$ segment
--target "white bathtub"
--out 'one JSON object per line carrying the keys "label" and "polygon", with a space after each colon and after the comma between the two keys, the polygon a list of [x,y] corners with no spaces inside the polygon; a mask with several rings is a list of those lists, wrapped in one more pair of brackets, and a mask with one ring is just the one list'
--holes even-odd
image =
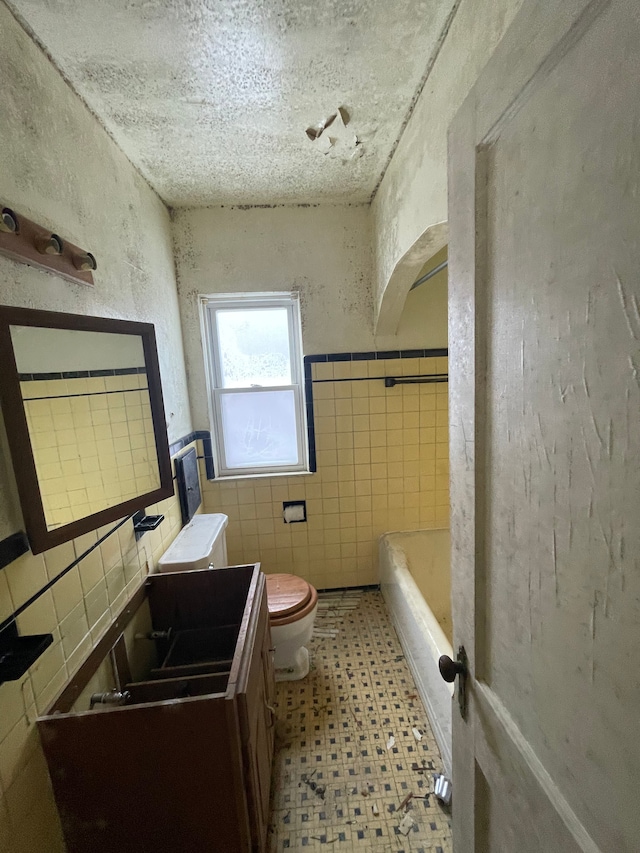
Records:
{"label": "white bathtub", "polygon": [[453,685],[447,683],[441,678],[438,667],[438,658],[444,654],[453,657],[452,647],[450,586],[450,536],[448,528],[418,531],[390,533],[381,536],[379,540],[381,589],[421,697],[425,705],[443,760],[445,773],[451,774],[451,738]]}

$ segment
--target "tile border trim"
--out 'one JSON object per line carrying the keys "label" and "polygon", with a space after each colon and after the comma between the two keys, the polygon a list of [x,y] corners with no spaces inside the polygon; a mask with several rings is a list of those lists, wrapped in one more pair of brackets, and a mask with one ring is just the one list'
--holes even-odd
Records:
{"label": "tile border trim", "polygon": [[326,354],[317,354],[305,356],[304,361],[305,365],[315,363],[373,360],[383,360],[409,358],[448,357],[448,348],[429,348],[427,349],[416,349],[385,351],[353,352]]}
{"label": "tile border trim", "polygon": [[[304,357],[304,390],[307,424],[309,456],[309,470],[313,473],[317,472],[317,461],[315,435],[312,364],[318,363],[380,360],[411,358],[448,357],[448,348],[432,348],[430,349],[412,349],[392,351],[382,351],[352,352],[308,355]],[[361,381],[356,378],[347,381]]]}
{"label": "tile border trim", "polygon": [[201,440],[203,444],[203,454],[202,458],[204,459],[207,479],[211,480],[215,479],[215,471],[213,458],[211,432],[208,430],[196,430],[169,444],[169,453],[172,458],[188,445],[197,440]]}
{"label": "tile border trim", "polygon": [[[389,351],[374,351],[316,354],[304,356],[303,360],[304,374],[304,396],[307,430],[309,461],[309,473],[317,473],[317,457],[315,435],[312,364],[317,363],[416,358],[448,357],[448,348],[425,348]],[[170,444],[169,450],[172,457],[194,440],[202,439],[207,480],[216,480],[213,458],[211,432],[207,430],[196,430]]]}
{"label": "tile border trim", "polygon": [[129,368],[99,369],[92,370],[70,371],[42,373],[22,373],[18,374],[20,382],[33,381],[42,381],[68,379],[101,377],[131,375],[141,375],[147,372],[145,367],[133,367]]}

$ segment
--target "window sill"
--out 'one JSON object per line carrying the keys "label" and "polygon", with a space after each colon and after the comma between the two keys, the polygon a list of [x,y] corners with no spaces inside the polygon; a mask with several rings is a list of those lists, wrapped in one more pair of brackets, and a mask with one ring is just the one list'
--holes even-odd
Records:
{"label": "window sill", "polygon": [[313,476],[316,472],[308,470],[303,471],[281,472],[259,474],[255,473],[244,475],[221,475],[209,480],[207,481],[213,483],[220,482],[238,481],[288,477]]}

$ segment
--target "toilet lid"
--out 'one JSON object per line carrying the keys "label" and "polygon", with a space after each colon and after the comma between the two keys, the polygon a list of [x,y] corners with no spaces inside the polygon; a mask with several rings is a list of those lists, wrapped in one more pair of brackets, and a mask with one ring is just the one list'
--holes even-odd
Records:
{"label": "toilet lid", "polygon": [[266,579],[267,588],[268,608],[270,616],[275,618],[287,616],[301,609],[310,601],[312,594],[311,588],[307,581],[294,575],[281,573],[268,575]]}

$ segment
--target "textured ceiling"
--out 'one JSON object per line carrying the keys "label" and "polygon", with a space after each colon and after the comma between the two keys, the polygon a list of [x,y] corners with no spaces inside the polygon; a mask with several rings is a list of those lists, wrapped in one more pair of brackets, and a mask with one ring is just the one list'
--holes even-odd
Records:
{"label": "textured ceiling", "polygon": [[[383,172],[455,0],[179,0],[10,0],[10,6],[167,204],[174,206],[335,202],[368,201]],[[315,141],[304,131],[328,118],[340,106],[346,106],[349,120],[345,129],[339,119]]]}

